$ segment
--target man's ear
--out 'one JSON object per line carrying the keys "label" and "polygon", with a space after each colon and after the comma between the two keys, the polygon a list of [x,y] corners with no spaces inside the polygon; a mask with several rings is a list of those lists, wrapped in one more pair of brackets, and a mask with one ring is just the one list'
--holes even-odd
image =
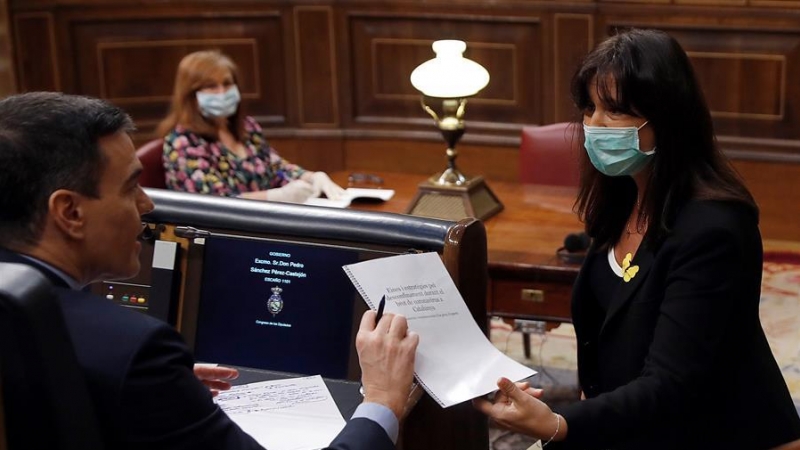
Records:
{"label": "man's ear", "polygon": [[48,213],[50,219],[58,230],[70,237],[74,239],[82,239],[85,235],[85,198],[81,195],[73,191],[64,189],[60,189],[53,192],[49,198],[48,205]]}

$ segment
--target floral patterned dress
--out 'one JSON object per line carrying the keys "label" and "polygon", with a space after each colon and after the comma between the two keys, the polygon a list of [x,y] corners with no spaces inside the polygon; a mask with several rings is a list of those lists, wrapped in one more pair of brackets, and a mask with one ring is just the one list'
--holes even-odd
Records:
{"label": "floral patterned dress", "polygon": [[243,142],[247,154],[243,159],[226,147],[219,141],[210,141],[179,125],[174,128],[164,139],[163,161],[168,189],[196,193],[204,193],[225,196],[237,196],[245,192],[259,191],[283,186],[290,181],[298,178],[304,173],[304,169],[283,159],[267,142],[259,125],[252,117],[246,117],[245,122],[245,134]]}

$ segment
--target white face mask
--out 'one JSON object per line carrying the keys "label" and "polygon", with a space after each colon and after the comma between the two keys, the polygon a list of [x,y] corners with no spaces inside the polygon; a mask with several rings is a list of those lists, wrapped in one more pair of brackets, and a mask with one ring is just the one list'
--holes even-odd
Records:
{"label": "white face mask", "polygon": [[205,117],[210,118],[225,118],[229,117],[235,113],[238,107],[240,100],[240,94],[237,86],[233,85],[225,93],[209,93],[197,92],[196,96],[201,114]]}
{"label": "white face mask", "polygon": [[633,175],[643,168],[650,160],[650,156],[655,153],[655,148],[647,152],[642,152],[639,147],[639,140],[638,131],[648,123],[646,122],[638,127],[600,127],[584,125],[585,148],[592,163],[598,171],[609,176],[616,176]]}

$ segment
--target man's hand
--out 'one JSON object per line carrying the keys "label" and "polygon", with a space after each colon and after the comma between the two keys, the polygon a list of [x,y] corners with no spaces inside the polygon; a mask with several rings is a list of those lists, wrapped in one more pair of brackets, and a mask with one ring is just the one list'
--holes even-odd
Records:
{"label": "man's hand", "polygon": [[356,339],[356,343],[362,374],[365,402],[372,402],[382,404],[393,411],[398,420],[402,417],[409,395],[413,378],[415,353],[420,338],[416,333],[408,331],[406,317],[399,315],[386,313],[377,325],[375,323],[376,315],[375,311],[368,311],[364,314]]}
{"label": "man's hand", "polygon": [[542,394],[542,390],[530,388],[528,383],[514,383],[504,377],[497,382],[499,390],[493,400],[478,398],[473,400],[473,405],[500,426],[509,430],[546,440],[552,437],[557,441],[565,438],[567,430],[566,422],[551,411],[547,405],[538,399]]}
{"label": "man's hand", "polygon": [[237,370],[232,368],[199,364],[194,364],[194,372],[197,378],[209,388],[213,397],[217,396],[221,391],[230,389],[231,385],[227,380],[232,380],[237,378],[239,374]]}

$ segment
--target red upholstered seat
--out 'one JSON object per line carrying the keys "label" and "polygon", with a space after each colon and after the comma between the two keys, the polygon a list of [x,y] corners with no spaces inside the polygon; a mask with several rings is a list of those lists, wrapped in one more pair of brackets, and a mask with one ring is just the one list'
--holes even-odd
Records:
{"label": "red upholstered seat", "polygon": [[568,122],[563,122],[542,126],[525,126],[522,130],[522,136],[519,155],[520,181],[526,183],[565,186],[577,186],[579,181],[579,151],[582,151],[582,144],[579,140],[577,126]]}
{"label": "red upholstered seat", "polygon": [[163,150],[163,139],[159,138],[150,141],[137,149],[136,154],[143,166],[143,170],[139,178],[139,184],[144,187],[157,188],[166,189],[165,178],[165,174],[162,160]]}

